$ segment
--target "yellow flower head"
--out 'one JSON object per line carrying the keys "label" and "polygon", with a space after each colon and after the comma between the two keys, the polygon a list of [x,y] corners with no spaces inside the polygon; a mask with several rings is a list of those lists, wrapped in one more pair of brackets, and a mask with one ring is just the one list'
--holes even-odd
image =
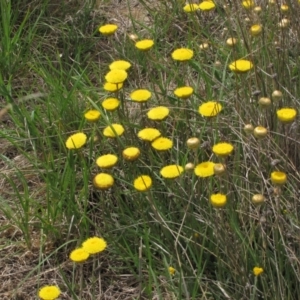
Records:
{"label": "yellow flower head", "polygon": [[290,123],[294,121],[296,117],[297,113],[297,111],[295,109],[291,108],[284,108],[277,110],[277,116],[280,121],[284,123]]}
{"label": "yellow flower head", "polygon": [[105,250],[107,246],[107,245],[106,241],[102,238],[96,237],[91,237],[93,238],[89,238],[82,243],[82,248],[87,252],[90,254],[94,254],[99,253]]}
{"label": "yellow flower head", "polygon": [[233,62],[229,65],[229,69],[234,72],[237,73],[243,73],[247,72],[253,68],[253,65],[251,61],[247,60],[240,59]]}
{"label": "yellow flower head", "polygon": [[108,155],[103,155],[97,158],[96,163],[98,166],[105,169],[106,168],[112,168],[117,163],[118,159],[119,158],[115,155],[111,154],[106,154]]}
{"label": "yellow flower head", "polygon": [[114,34],[118,28],[118,26],[114,24],[108,24],[104,25],[99,28],[99,32],[104,35],[108,36]]}
{"label": "yellow flower head", "polygon": [[182,87],[175,89],[174,94],[179,98],[186,99],[192,95],[194,91],[192,87],[188,86],[183,86],[185,87]]}
{"label": "yellow flower head", "polygon": [[286,173],[279,171],[275,171],[271,173],[271,179],[272,183],[277,185],[281,185],[285,184],[287,180],[287,176]]}
{"label": "yellow flower head", "polygon": [[120,124],[111,124],[111,125],[104,128],[103,133],[104,136],[113,138],[117,136],[121,136],[124,132],[124,127]]}
{"label": "yellow flower head", "polygon": [[188,13],[193,12],[194,12],[199,9],[199,5],[195,4],[186,4],[183,8],[184,11]]}
{"label": "yellow flower head", "polygon": [[137,159],[140,155],[140,151],[139,148],[135,147],[129,147],[125,149],[124,149],[122,153],[124,159],[129,161],[133,161]]}
{"label": "yellow flower head", "polygon": [[105,91],[111,92],[115,92],[119,90],[123,87],[123,83],[116,84],[112,83],[106,82],[103,87]]}
{"label": "yellow flower head", "polygon": [[89,253],[87,252],[82,248],[78,248],[74,250],[70,253],[70,259],[74,262],[82,262],[86,261],[89,257]]}
{"label": "yellow flower head", "polygon": [[162,106],[158,106],[158,107],[153,108],[148,111],[147,114],[148,118],[152,120],[159,121],[164,120],[169,114],[169,109],[166,107]]}
{"label": "yellow flower head", "polygon": [[95,122],[100,119],[101,113],[97,110],[88,110],[84,115],[85,119],[90,122]]}
{"label": "yellow flower head", "polygon": [[39,298],[43,299],[44,300],[54,300],[58,298],[61,293],[60,289],[57,286],[53,285],[52,286],[48,285],[41,288],[38,293]]}
{"label": "yellow flower head", "polygon": [[199,9],[203,11],[209,11],[215,8],[215,6],[214,2],[210,1],[203,1],[203,2],[199,4]]}
{"label": "yellow flower head", "polygon": [[135,47],[140,50],[142,51],[146,51],[152,48],[154,44],[154,41],[149,39],[146,39],[136,42]]}
{"label": "yellow flower head", "polygon": [[112,111],[116,110],[119,106],[120,105],[120,101],[116,98],[108,98],[104,100],[101,105],[102,105],[103,108],[108,111]]}
{"label": "yellow flower head", "polygon": [[131,97],[132,101],[139,102],[144,102],[148,101],[151,97],[151,92],[149,90],[145,89],[140,89],[133,91],[130,95],[130,99]]}
{"label": "yellow flower head", "polygon": [[254,276],[258,276],[264,272],[263,268],[258,267],[254,267],[253,270],[253,272]]}
{"label": "yellow flower head", "polygon": [[184,170],[183,167],[173,164],[175,165],[170,165],[163,167],[160,171],[160,173],[162,177],[171,179],[179,177]]}
{"label": "yellow flower head", "polygon": [[254,1],[252,0],[246,0],[242,2],[242,6],[247,9],[253,8],[255,5]]}
{"label": "yellow flower head", "polygon": [[161,135],[160,131],[154,128],[147,128],[140,130],[138,133],[138,137],[143,140],[151,142],[160,136],[162,136]]}
{"label": "yellow flower head", "polygon": [[213,117],[217,115],[222,110],[222,106],[220,103],[213,101],[209,101],[205,103],[204,103],[199,106],[199,110],[198,110],[201,115],[207,117]]}
{"label": "yellow flower head", "polygon": [[176,269],[171,266],[168,268],[169,273],[171,276],[175,275],[176,271]]}
{"label": "yellow flower head", "polygon": [[251,26],[250,30],[250,34],[253,36],[257,36],[261,34],[262,30],[262,26],[260,24],[256,24],[252,26]]}
{"label": "yellow flower head", "polygon": [[93,180],[93,183],[96,188],[102,190],[108,189],[113,186],[114,182],[114,181],[113,177],[109,174],[104,173],[100,173],[96,175]]}
{"label": "yellow flower head", "polygon": [[210,203],[216,208],[220,208],[225,206],[227,201],[227,199],[226,195],[219,193],[217,194],[212,194],[210,197]]}
{"label": "yellow flower head", "polygon": [[122,60],[118,60],[113,62],[109,65],[109,69],[112,70],[118,69],[121,70],[125,70],[125,71],[129,69],[131,66],[131,65],[128,61]]}
{"label": "yellow flower head", "polygon": [[118,84],[122,83],[126,80],[128,75],[126,71],[124,70],[115,69],[108,72],[105,77],[106,81],[113,84]]}
{"label": "yellow flower head", "polygon": [[186,61],[191,60],[194,54],[193,50],[185,48],[179,48],[172,52],[172,56],[173,60],[180,61]]}
{"label": "yellow flower head", "polygon": [[135,179],[133,184],[135,189],[138,191],[142,191],[140,192],[146,191],[150,189],[152,185],[152,180],[150,176],[146,175],[141,175]]}
{"label": "yellow flower head", "polygon": [[172,140],[169,139],[164,137],[158,137],[158,138],[154,140],[151,144],[152,147],[157,150],[160,151],[168,150],[168,149],[172,148],[173,144]]}
{"label": "yellow flower head", "polygon": [[69,137],[66,142],[66,147],[69,149],[78,149],[85,145],[87,140],[87,136],[84,133],[80,132],[75,134],[74,134]]}
{"label": "yellow flower head", "polygon": [[214,144],[212,151],[218,156],[225,157],[231,154],[234,148],[230,143],[219,143],[215,145]]}
{"label": "yellow flower head", "polygon": [[214,165],[216,165],[212,162],[202,162],[195,167],[194,171],[197,176],[200,177],[204,178],[205,177],[209,177],[213,175],[214,175]]}

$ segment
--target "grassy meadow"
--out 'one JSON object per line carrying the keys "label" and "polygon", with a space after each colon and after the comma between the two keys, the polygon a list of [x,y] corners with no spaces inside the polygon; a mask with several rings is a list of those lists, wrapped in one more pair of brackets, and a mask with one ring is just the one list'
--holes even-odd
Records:
{"label": "grassy meadow", "polygon": [[300,92],[300,0],[243,0],[206,2],[173,0],[159,1],[152,0],[92,1],[2,0],[0,28],[0,260],[0,298],[4,300],[50,299],[163,299],[298,300],[300,293],[300,136],[299,122]]}

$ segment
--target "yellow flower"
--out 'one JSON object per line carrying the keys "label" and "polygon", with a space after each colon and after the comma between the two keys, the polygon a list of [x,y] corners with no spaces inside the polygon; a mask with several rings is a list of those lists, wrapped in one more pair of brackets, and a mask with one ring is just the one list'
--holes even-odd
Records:
{"label": "yellow flower", "polygon": [[74,134],[69,137],[66,142],[66,147],[69,149],[78,149],[85,145],[87,138],[87,137],[84,133],[80,132],[75,134]]}
{"label": "yellow flower", "polygon": [[291,108],[284,108],[277,110],[277,116],[280,121],[284,123],[290,123],[294,121],[296,117],[297,113],[297,111],[295,109]]}
{"label": "yellow flower", "polygon": [[118,157],[116,155],[110,154],[106,154],[108,155],[103,155],[97,158],[96,163],[98,166],[105,169],[106,168],[112,168],[117,162],[118,161]]}
{"label": "yellow flower", "polygon": [[84,115],[85,119],[90,122],[94,122],[98,120],[99,120],[99,119],[101,115],[101,113],[97,110],[91,110],[87,111]]}
{"label": "yellow flower", "polygon": [[253,36],[257,36],[261,34],[262,30],[262,26],[258,24],[254,24],[256,25],[251,26],[250,30],[250,34]]}
{"label": "yellow flower", "polygon": [[183,8],[184,11],[188,13],[193,12],[194,12],[199,9],[199,6],[196,4],[186,4]]}
{"label": "yellow flower", "polygon": [[151,97],[151,92],[149,90],[145,89],[140,89],[133,91],[130,95],[130,99],[131,97],[132,101],[139,102],[144,102],[148,101]]}
{"label": "yellow flower", "polygon": [[281,185],[285,184],[287,180],[287,176],[286,173],[279,171],[275,171],[271,173],[271,179],[272,183],[277,185]]}
{"label": "yellow flower", "polygon": [[118,60],[113,62],[109,65],[109,69],[112,70],[118,69],[121,70],[125,70],[125,71],[129,69],[131,66],[131,65],[128,61],[122,60]]}
{"label": "yellow flower", "polygon": [[204,177],[208,177],[214,175],[214,165],[216,165],[212,162],[202,162],[195,167],[194,171],[197,176],[204,178]]}
{"label": "yellow flower", "polygon": [[140,155],[140,151],[139,148],[135,147],[129,147],[125,149],[124,149],[122,153],[124,159],[129,161],[133,161],[137,159]]}
{"label": "yellow flower", "polygon": [[175,89],[174,94],[179,98],[186,99],[192,95],[194,91],[192,87],[187,86],[183,86],[185,87],[182,87]]}
{"label": "yellow flower", "polygon": [[157,150],[160,151],[168,150],[168,149],[172,148],[173,144],[172,140],[169,139],[164,137],[158,137],[158,138],[154,140],[151,144],[152,147]]}
{"label": "yellow flower", "polygon": [[203,1],[203,2],[199,4],[199,9],[203,11],[209,11],[215,8],[215,6],[214,2],[210,1]]}
{"label": "yellow flower", "polygon": [[247,9],[253,8],[255,5],[254,1],[252,0],[246,0],[242,2],[243,7]]}
{"label": "yellow flower", "polygon": [[233,62],[229,65],[229,69],[234,72],[237,73],[243,73],[247,72],[251,69],[253,68],[253,63],[247,60],[240,59]]}
{"label": "yellow flower", "polygon": [[222,109],[222,105],[217,102],[213,101],[209,101],[199,106],[199,110],[198,110],[201,115],[207,117],[213,117],[217,115]]}
{"label": "yellow flower", "polygon": [[185,48],[179,48],[172,52],[172,58],[177,61],[186,61],[190,60],[193,56],[194,54],[193,50],[192,50]]}
{"label": "yellow flower", "polygon": [[253,274],[256,276],[258,276],[264,272],[263,268],[258,267],[254,267],[253,270]]}
{"label": "yellow flower", "polygon": [[60,289],[57,286],[53,285],[52,286],[48,285],[49,286],[45,286],[40,289],[38,295],[41,299],[46,300],[53,300],[58,298],[61,293]]}
{"label": "yellow flower", "polygon": [[93,183],[96,188],[99,189],[103,190],[108,189],[113,186],[114,182],[114,181],[113,177],[109,174],[104,173],[100,173],[96,175],[93,180]]}
{"label": "yellow flower", "polygon": [[143,140],[151,142],[160,136],[162,136],[161,135],[160,131],[154,128],[147,128],[140,130],[138,133],[138,137]]}
{"label": "yellow flower", "polygon": [[183,167],[173,164],[175,165],[170,165],[163,167],[160,171],[161,176],[165,178],[169,178],[171,179],[179,177],[184,170]]}
{"label": "yellow flower", "polygon": [[99,28],[99,32],[104,35],[108,36],[114,34],[118,28],[118,26],[114,24],[108,24],[104,25]]}
{"label": "yellow flower", "polygon": [[123,87],[123,83],[116,84],[112,83],[106,82],[103,87],[104,89],[105,90],[109,92],[115,92],[119,90]]}
{"label": "yellow flower", "polygon": [[89,253],[87,252],[82,248],[78,248],[74,250],[70,253],[70,259],[74,262],[82,262],[86,261],[89,257]]}
{"label": "yellow flower", "polygon": [[103,133],[104,136],[113,138],[117,136],[121,136],[124,132],[124,127],[120,124],[111,124],[111,125],[104,128]]}
{"label": "yellow flower", "polygon": [[170,275],[172,276],[176,273],[176,269],[171,266],[168,268],[168,270]]}
{"label": "yellow flower", "polygon": [[212,194],[210,197],[210,201],[213,207],[214,206],[216,208],[220,208],[225,206],[227,201],[227,199],[226,195],[219,193],[217,194]]}
{"label": "yellow flower", "polygon": [[107,246],[107,245],[106,241],[102,238],[96,237],[91,237],[93,238],[89,238],[82,243],[82,248],[87,252],[90,254],[94,254],[99,253],[105,250]]}
{"label": "yellow flower", "polygon": [[152,48],[154,44],[154,41],[149,39],[146,39],[136,42],[135,47],[140,50],[142,51],[146,51]]}
{"label": "yellow flower", "polygon": [[112,111],[116,110],[119,106],[120,105],[120,101],[116,98],[108,98],[104,100],[101,105],[102,105],[102,107],[108,111]]}
{"label": "yellow flower", "polygon": [[214,144],[212,151],[218,156],[225,157],[229,155],[230,155],[233,150],[233,146],[231,144],[227,143],[219,143],[215,145]]}
{"label": "yellow flower", "polygon": [[158,106],[158,107],[153,108],[148,111],[147,114],[148,118],[152,120],[160,121],[165,119],[169,114],[169,109],[166,107],[162,106]]}
{"label": "yellow flower", "polygon": [[106,81],[113,84],[118,84],[123,83],[126,79],[128,75],[126,71],[124,70],[115,69],[108,72],[105,77]]}
{"label": "yellow flower", "polygon": [[152,185],[152,180],[150,176],[146,175],[141,175],[135,179],[133,184],[135,189],[142,192],[150,189]]}

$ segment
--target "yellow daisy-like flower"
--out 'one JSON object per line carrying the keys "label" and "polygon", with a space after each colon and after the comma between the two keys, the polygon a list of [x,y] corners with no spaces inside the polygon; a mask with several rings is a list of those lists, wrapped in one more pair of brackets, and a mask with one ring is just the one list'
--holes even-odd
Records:
{"label": "yellow daisy-like flower", "polygon": [[108,98],[104,100],[101,104],[104,109],[108,111],[112,111],[116,110],[119,106],[120,105],[120,101],[116,98]]}
{"label": "yellow daisy-like flower", "polygon": [[163,167],[160,171],[161,176],[165,178],[169,178],[171,179],[179,177],[184,170],[183,167],[173,164],[175,165],[170,165]]}
{"label": "yellow daisy-like flower", "polygon": [[80,132],[75,134],[74,134],[70,136],[67,140],[65,144],[68,149],[78,149],[82,147],[86,144],[87,138],[87,137],[84,133]]}
{"label": "yellow daisy-like flower", "polygon": [[277,185],[281,185],[285,184],[287,180],[287,176],[286,173],[279,171],[275,171],[271,173],[271,181],[272,183]]}
{"label": "yellow daisy-like flower", "polygon": [[70,253],[70,259],[74,262],[82,262],[86,261],[89,257],[89,253],[87,252],[82,248],[78,248],[74,250]]}
{"label": "yellow daisy-like flower", "polygon": [[150,39],[146,39],[136,42],[135,47],[140,50],[142,51],[146,51],[152,48],[154,44],[154,41]]}
{"label": "yellow daisy-like flower", "polygon": [[87,252],[90,254],[94,254],[102,252],[106,249],[107,245],[106,241],[102,238],[96,237],[92,237],[90,238],[89,238],[82,243],[82,248]]}
{"label": "yellow daisy-like flower", "polygon": [[278,110],[277,111],[277,116],[280,121],[284,123],[290,123],[294,121],[297,115],[297,111],[295,109],[291,108],[283,108]]}
{"label": "yellow daisy-like flower", "polygon": [[126,71],[124,70],[115,69],[108,72],[105,77],[106,81],[113,84],[118,84],[122,83],[126,80],[128,75]]}
{"label": "yellow daisy-like flower", "polygon": [[169,273],[171,276],[175,275],[176,271],[176,269],[171,266],[168,268]]}
{"label": "yellow daisy-like flower", "polygon": [[95,122],[100,119],[101,113],[97,110],[91,110],[87,111],[84,115],[85,119],[90,122]]}
{"label": "yellow daisy-like flower", "polygon": [[193,50],[185,48],[179,48],[172,52],[171,57],[172,55],[173,60],[180,61],[186,61],[191,60],[194,54]]}
{"label": "yellow daisy-like flower", "polygon": [[149,90],[145,89],[140,89],[133,91],[130,95],[130,99],[131,97],[132,101],[139,102],[147,102],[151,97],[151,92]]}
{"label": "yellow daisy-like flower", "polygon": [[39,298],[43,299],[44,300],[54,300],[58,298],[60,296],[61,292],[58,286],[53,285],[49,285],[41,288],[38,293]]}
{"label": "yellow daisy-like flower", "polygon": [[146,191],[150,189],[152,185],[152,180],[150,176],[146,175],[141,175],[135,179],[133,184],[135,189],[138,191],[142,191],[140,192]]}
{"label": "yellow daisy-like flower", "polygon": [[179,98],[186,99],[192,95],[194,91],[195,90],[191,87],[189,86],[185,86],[183,87],[182,87],[175,89],[174,94]]}
{"label": "yellow daisy-like flower", "polygon": [[104,127],[103,134],[104,136],[113,138],[117,136],[121,136],[124,132],[124,127],[120,124],[115,124],[115,123],[108,126],[105,129]]}
{"label": "yellow daisy-like flower", "polygon": [[114,34],[118,28],[118,26],[114,24],[108,24],[104,25],[99,28],[99,32],[104,35],[108,36]]}
{"label": "yellow daisy-like flower", "polygon": [[219,114],[219,113],[222,109],[222,105],[220,103],[213,101],[209,101],[205,103],[204,103],[201,105],[200,105],[198,110],[200,115],[207,117],[213,117]]}
{"label": "yellow daisy-like flower", "polygon": [[154,128],[147,128],[140,130],[138,133],[138,137],[143,140],[146,141],[152,142],[152,141],[161,136],[161,132],[158,130]]}
{"label": "yellow daisy-like flower", "polygon": [[211,162],[202,162],[195,167],[194,171],[197,176],[200,177],[204,178],[205,177],[209,177],[213,175],[214,175],[214,167],[215,163]]}
{"label": "yellow daisy-like flower", "polygon": [[151,143],[151,146],[155,149],[159,151],[164,151],[169,149],[172,148],[173,144],[172,140],[169,139],[164,137],[160,137],[156,139]]}
{"label": "yellow daisy-like flower", "polygon": [[215,8],[215,6],[214,2],[210,1],[203,1],[203,2],[199,4],[199,9],[203,11],[209,11]]}
{"label": "yellow daisy-like flower", "polygon": [[216,155],[221,157],[225,157],[231,154],[234,148],[230,143],[219,143],[215,145],[214,145],[212,150]]}
{"label": "yellow daisy-like flower", "polygon": [[96,175],[93,180],[93,183],[96,188],[102,190],[108,189],[113,186],[114,182],[114,178],[109,174],[104,173],[100,173]]}
{"label": "yellow daisy-like flower", "polygon": [[159,121],[164,120],[169,114],[169,109],[166,107],[162,106],[158,106],[158,107],[153,108],[148,111],[147,114],[148,118],[152,120]]}
{"label": "yellow daisy-like flower", "polygon": [[264,272],[263,268],[259,267],[255,267],[254,266],[253,271],[254,276],[258,276]]}
{"label": "yellow daisy-like flower", "polygon": [[195,4],[186,4],[183,8],[184,11],[188,13],[192,12],[196,12],[194,11],[199,10],[199,5]]}
{"label": "yellow daisy-like flower", "polygon": [[129,69],[131,66],[131,65],[128,61],[122,60],[118,60],[113,62],[109,65],[109,69],[112,70],[118,69],[121,70],[125,70],[125,71]]}
{"label": "yellow daisy-like flower", "polygon": [[229,69],[234,72],[237,73],[243,73],[247,72],[253,68],[253,65],[251,61],[247,60],[240,59],[233,62],[229,65]]}
{"label": "yellow daisy-like flower", "polygon": [[257,36],[261,34],[262,30],[262,26],[260,24],[256,24],[252,26],[251,26],[250,30],[250,34],[253,36]]}
{"label": "yellow daisy-like flower", "polygon": [[227,201],[227,199],[226,195],[219,193],[217,194],[212,194],[210,197],[210,203],[216,208],[220,208],[225,206]]}
{"label": "yellow daisy-like flower", "polygon": [[110,168],[112,168],[117,163],[118,159],[119,158],[115,155],[111,154],[105,154],[107,155],[103,155],[97,158],[96,162],[97,166],[98,166],[105,169]]}
{"label": "yellow daisy-like flower", "polygon": [[111,92],[115,92],[119,90],[123,87],[123,83],[116,84],[112,83],[106,82],[103,87],[105,91]]}
{"label": "yellow daisy-like flower", "polygon": [[242,2],[242,6],[247,9],[253,8],[255,5],[254,1],[252,0],[246,0]]}
{"label": "yellow daisy-like flower", "polygon": [[135,147],[129,147],[125,149],[124,149],[122,153],[124,159],[129,161],[133,161],[137,159],[140,155],[140,151],[139,148]]}

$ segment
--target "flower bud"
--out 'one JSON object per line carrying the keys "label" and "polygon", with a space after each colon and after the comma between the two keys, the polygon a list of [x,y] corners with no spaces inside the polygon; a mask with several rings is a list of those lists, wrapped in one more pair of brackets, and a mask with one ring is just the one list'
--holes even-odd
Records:
{"label": "flower bud", "polygon": [[187,143],[187,145],[189,149],[194,149],[192,150],[198,149],[200,144],[200,140],[198,138],[194,137],[190,138],[189,138],[186,143]]}
{"label": "flower bud", "polygon": [[185,166],[185,171],[188,172],[193,172],[193,171],[195,167],[196,166],[192,163],[187,163]]}
{"label": "flower bud", "polygon": [[268,131],[265,127],[259,126],[255,128],[253,132],[254,136],[258,139],[262,139],[262,138],[266,137],[267,133],[268,135]]}
{"label": "flower bud", "polygon": [[253,133],[254,128],[252,124],[247,124],[244,126],[244,130],[247,135],[249,135]]}
{"label": "flower bud", "polygon": [[281,100],[283,96],[282,92],[278,90],[274,90],[276,91],[273,91],[272,96],[272,100],[275,102],[277,102]]}
{"label": "flower bud", "polygon": [[272,103],[270,98],[266,97],[261,97],[258,102],[260,107],[263,108],[268,108]]}
{"label": "flower bud", "polygon": [[264,196],[261,194],[257,194],[253,195],[252,199],[252,203],[255,205],[259,205],[263,203],[265,200]]}
{"label": "flower bud", "polygon": [[213,168],[214,170],[214,174],[218,176],[219,176],[223,175],[226,171],[226,168],[224,164],[218,163],[216,164],[215,164]]}

